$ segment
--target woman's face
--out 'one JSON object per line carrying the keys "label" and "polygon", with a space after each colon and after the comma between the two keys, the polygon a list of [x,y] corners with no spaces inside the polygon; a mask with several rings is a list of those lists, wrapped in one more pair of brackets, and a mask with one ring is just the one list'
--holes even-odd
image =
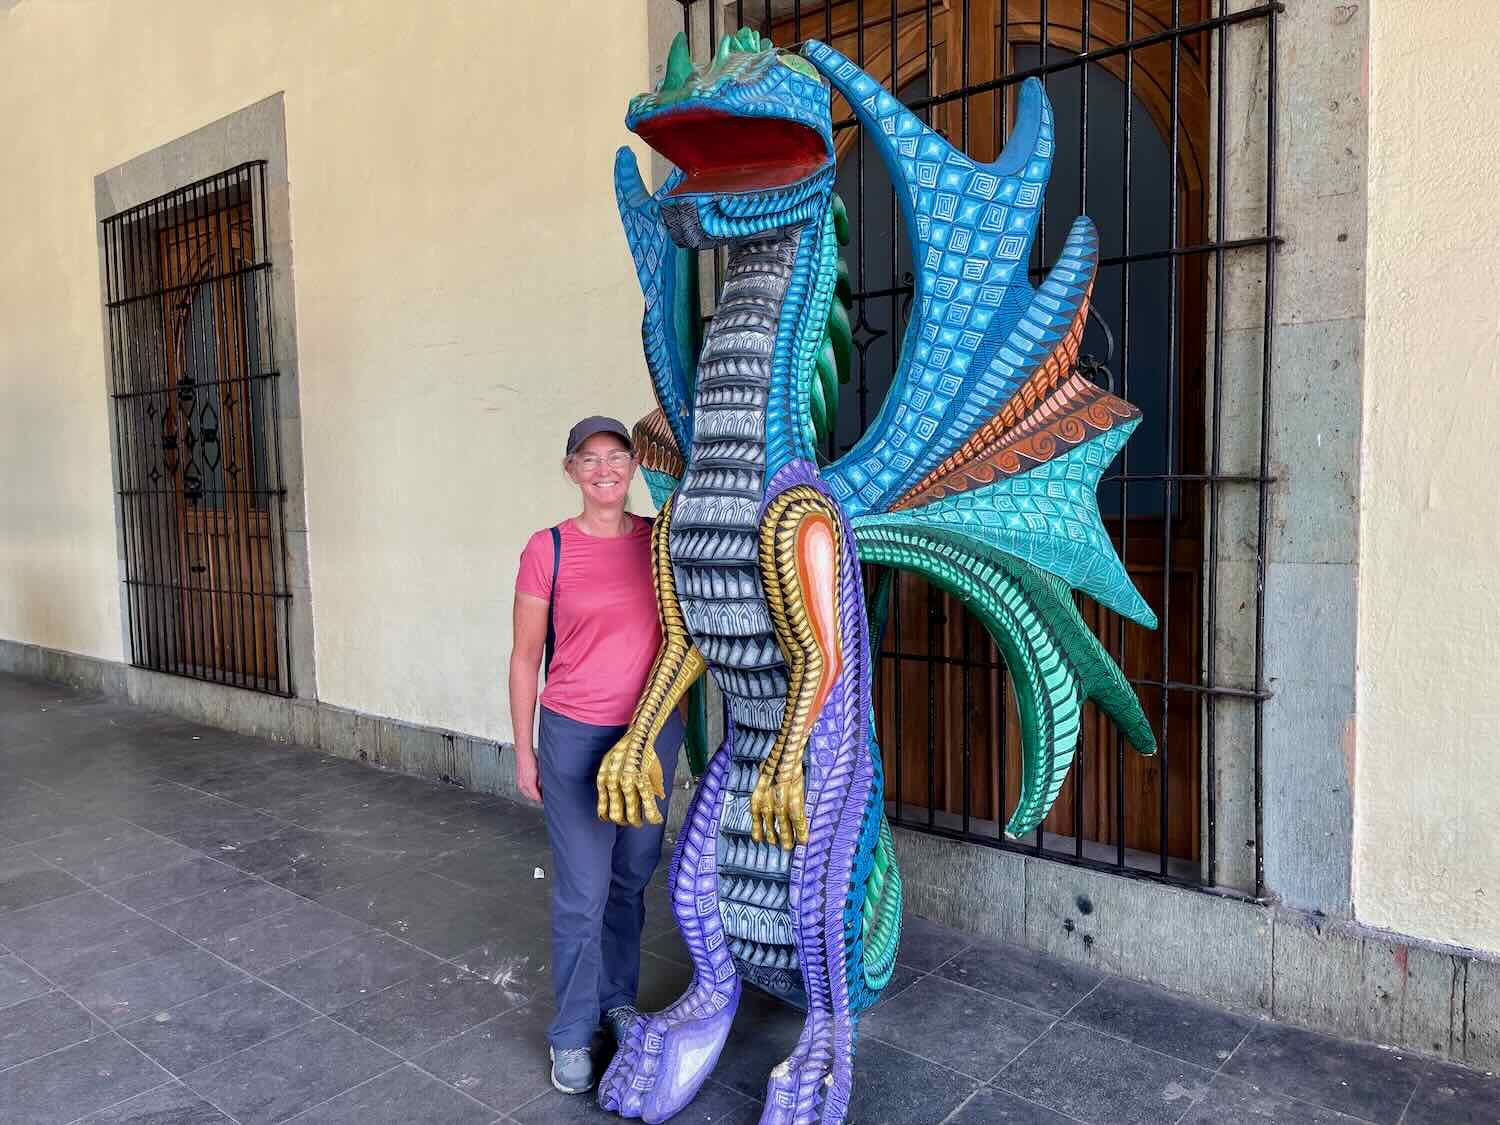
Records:
{"label": "woman's face", "polygon": [[566,460],[566,469],[570,477],[580,488],[586,501],[604,507],[623,507],[637,464],[625,443],[617,435],[602,433],[591,436]]}

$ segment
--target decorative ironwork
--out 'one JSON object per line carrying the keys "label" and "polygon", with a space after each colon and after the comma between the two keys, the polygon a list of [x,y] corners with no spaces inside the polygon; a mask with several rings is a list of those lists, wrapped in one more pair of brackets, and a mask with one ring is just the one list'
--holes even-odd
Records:
{"label": "decorative ironwork", "polygon": [[103,220],[106,294],[130,660],[140,667],[281,695],[292,694],[288,621],[287,549],[279,435],[279,416],[264,161],[239,165]]}
{"label": "decorative ironwork", "polygon": [[[992,159],[1022,80],[1041,77],[1057,109],[1055,169],[1031,264],[1035,280],[1056,259],[1071,216],[1086,211],[1101,228],[1100,272],[1078,367],[1085,378],[1143,407],[1148,421],[1105,476],[1100,501],[1116,550],[1161,617],[1155,636],[1109,613],[1092,611],[1091,625],[1146,702],[1161,752],[1154,763],[1127,762],[1124,741],[1097,712],[1058,806],[1040,829],[1021,841],[1004,838],[1004,805],[1018,784],[1016,721],[1001,662],[984,630],[953,598],[911,576],[893,583],[876,703],[886,761],[888,815],[892,824],[1106,870],[1199,886],[1220,886],[1216,840],[1216,739],[1226,707],[1249,708],[1254,753],[1254,882],[1238,889],[1261,893],[1261,856],[1262,583],[1254,579],[1251,676],[1226,676],[1214,645],[1227,586],[1220,558],[1227,504],[1251,505],[1254,573],[1264,574],[1269,402],[1276,238],[1276,2],[1232,7],[1217,0],[680,0],[693,53],[701,58],[724,33],[746,25],[789,49],[812,37],[839,47],[963,150]],[[848,108],[836,100],[834,129],[841,158],[837,189],[850,210],[854,374],[825,453],[830,460],[847,450],[880,409],[908,322],[913,288],[896,196]],[[1258,465],[1247,473],[1222,470],[1233,419],[1225,416],[1225,271],[1229,263],[1250,282],[1264,284],[1261,361],[1242,415],[1257,427]],[[1232,35],[1261,36],[1255,67],[1266,158],[1263,179],[1243,186],[1226,176],[1226,61]],[[1249,237],[1228,238],[1228,217],[1259,209],[1263,230]],[[713,260],[714,292],[722,286],[721,253]]]}

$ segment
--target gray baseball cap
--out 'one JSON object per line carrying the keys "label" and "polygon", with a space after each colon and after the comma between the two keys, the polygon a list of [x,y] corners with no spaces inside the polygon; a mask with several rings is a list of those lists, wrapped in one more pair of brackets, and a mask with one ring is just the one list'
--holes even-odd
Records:
{"label": "gray baseball cap", "polygon": [[599,433],[609,433],[620,437],[631,450],[634,446],[630,431],[625,425],[616,419],[605,416],[589,416],[576,423],[569,432],[566,443],[565,456],[572,456],[586,440]]}

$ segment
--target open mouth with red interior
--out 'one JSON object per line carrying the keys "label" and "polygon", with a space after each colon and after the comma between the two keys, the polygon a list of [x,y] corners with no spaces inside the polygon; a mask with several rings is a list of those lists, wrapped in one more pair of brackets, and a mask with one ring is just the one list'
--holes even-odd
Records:
{"label": "open mouth with red interior", "polygon": [[638,123],[634,132],[684,173],[685,178],[670,194],[676,196],[704,193],[736,193],[774,189],[794,185],[820,169],[829,161],[826,144],[816,131],[792,121],[771,117],[748,118],[704,108],[693,108],[660,115]]}

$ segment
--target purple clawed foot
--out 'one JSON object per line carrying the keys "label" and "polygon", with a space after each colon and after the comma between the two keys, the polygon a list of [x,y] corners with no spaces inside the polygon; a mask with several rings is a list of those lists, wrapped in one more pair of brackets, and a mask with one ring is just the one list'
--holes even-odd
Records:
{"label": "purple clawed foot", "polygon": [[765,1107],[760,1118],[760,1125],[840,1125],[845,1121],[852,1088],[852,1038],[847,1020],[813,1011],[808,1016],[798,1043],[792,1054],[773,1069],[768,1080]]}
{"label": "purple clawed foot", "polygon": [[661,1013],[637,1016],[599,1085],[598,1105],[621,1116],[655,1124],[669,1120],[693,1099],[714,1067],[730,1030],[740,994],[740,981],[736,975],[716,989],[691,988],[677,1004]]}

